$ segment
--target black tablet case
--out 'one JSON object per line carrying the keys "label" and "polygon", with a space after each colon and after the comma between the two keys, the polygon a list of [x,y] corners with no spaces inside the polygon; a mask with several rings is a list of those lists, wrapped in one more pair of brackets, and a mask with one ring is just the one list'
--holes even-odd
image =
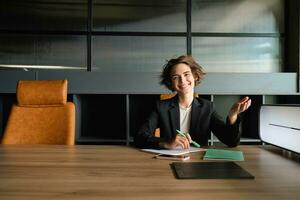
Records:
{"label": "black tablet case", "polygon": [[254,176],[235,163],[233,162],[173,162],[172,164],[171,162],[171,167],[176,177],[176,178],[181,179],[254,179]]}

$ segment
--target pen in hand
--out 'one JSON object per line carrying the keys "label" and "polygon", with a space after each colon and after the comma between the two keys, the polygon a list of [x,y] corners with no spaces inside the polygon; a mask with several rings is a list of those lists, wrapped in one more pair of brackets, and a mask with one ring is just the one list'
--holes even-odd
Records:
{"label": "pen in hand", "polygon": [[[180,135],[184,137],[187,137],[186,134],[185,134],[177,129],[176,128],[176,132]],[[200,145],[196,142],[192,140],[191,139],[191,144],[192,144],[196,147],[200,148]]]}

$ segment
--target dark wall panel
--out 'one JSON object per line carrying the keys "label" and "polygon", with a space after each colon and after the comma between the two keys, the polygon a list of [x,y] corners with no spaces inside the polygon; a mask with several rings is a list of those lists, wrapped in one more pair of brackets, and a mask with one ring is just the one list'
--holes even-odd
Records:
{"label": "dark wall panel", "polygon": [[55,31],[62,30],[66,31],[75,30],[87,30],[87,0],[33,0],[0,0],[0,30],[50,30]]}

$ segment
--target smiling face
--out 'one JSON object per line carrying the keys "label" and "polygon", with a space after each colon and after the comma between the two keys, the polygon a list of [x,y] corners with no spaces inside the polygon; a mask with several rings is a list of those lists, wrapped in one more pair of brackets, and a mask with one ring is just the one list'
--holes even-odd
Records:
{"label": "smiling face", "polygon": [[193,94],[194,92],[195,83],[195,79],[192,72],[190,67],[187,65],[183,63],[178,63],[180,64],[175,65],[171,71],[170,76],[171,74],[171,78],[173,89],[174,90],[180,95],[185,95],[191,93]]}

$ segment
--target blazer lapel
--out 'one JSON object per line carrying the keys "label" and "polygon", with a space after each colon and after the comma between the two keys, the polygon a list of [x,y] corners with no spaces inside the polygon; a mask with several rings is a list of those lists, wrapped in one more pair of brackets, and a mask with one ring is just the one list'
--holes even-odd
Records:
{"label": "blazer lapel", "polygon": [[170,121],[172,130],[172,132],[173,130],[175,135],[175,130],[178,129],[179,131],[180,127],[180,123],[179,108],[178,101],[178,97],[177,94],[173,99],[172,97],[172,102],[171,102],[169,111]]}
{"label": "blazer lapel", "polygon": [[201,114],[201,104],[195,97],[192,104],[192,106],[191,121],[190,128],[189,133],[190,131],[190,135],[194,135],[196,134],[197,126],[197,122],[200,120],[198,120]]}

